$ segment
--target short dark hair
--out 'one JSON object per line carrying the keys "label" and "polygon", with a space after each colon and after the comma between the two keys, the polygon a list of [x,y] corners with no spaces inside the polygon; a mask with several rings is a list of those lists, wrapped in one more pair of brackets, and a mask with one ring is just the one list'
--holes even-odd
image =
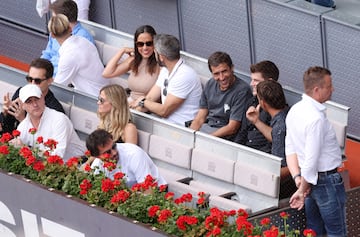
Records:
{"label": "short dark hair", "polygon": [[323,86],[325,82],[324,77],[327,75],[331,76],[331,74],[330,70],[327,69],[319,66],[315,66],[307,69],[304,74],[303,79],[304,89],[306,94],[311,94],[312,89],[316,86],[322,87]]}
{"label": "short dark hair", "polygon": [[50,9],[56,13],[57,14],[64,14],[68,19],[71,23],[77,22],[78,8],[76,2],[72,0],[56,0],[55,2],[50,5]]}
{"label": "short dark hair", "polygon": [[260,100],[264,100],[269,106],[275,109],[284,109],[286,106],[286,101],[284,93],[281,84],[273,80],[266,80],[261,82],[256,86],[257,90],[257,95]]}
{"label": "short dark hair", "polygon": [[279,70],[277,66],[273,62],[266,60],[258,63],[254,64],[251,65],[250,68],[251,73],[261,73],[263,78],[266,80],[272,79],[273,80],[278,81],[279,75]]}
{"label": "short dark hair", "polygon": [[46,73],[45,75],[47,79],[51,78],[52,77],[54,72],[54,68],[52,64],[49,60],[41,58],[37,58],[33,60],[32,60],[30,64],[30,67],[32,67],[40,69],[45,69]]}
{"label": "short dark hair", "polygon": [[98,146],[103,146],[107,145],[110,140],[111,142],[113,138],[111,134],[105,130],[103,129],[98,129],[94,131],[87,137],[86,142],[86,146],[92,156],[100,156]]}
{"label": "short dark hair", "polygon": [[215,67],[221,64],[222,63],[224,63],[230,67],[228,68],[232,68],[233,67],[233,63],[231,58],[227,53],[218,51],[210,55],[210,56],[208,59],[208,66],[211,73],[212,71],[211,66]]}

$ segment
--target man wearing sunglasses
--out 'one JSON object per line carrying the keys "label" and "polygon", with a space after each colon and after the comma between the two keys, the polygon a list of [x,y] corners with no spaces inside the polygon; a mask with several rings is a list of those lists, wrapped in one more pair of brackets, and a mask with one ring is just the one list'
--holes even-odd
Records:
{"label": "man wearing sunglasses", "polygon": [[[30,63],[30,67],[28,75],[25,78],[28,84],[34,84],[38,86],[45,97],[45,103],[47,107],[54,109],[60,112],[64,113],[63,107],[50,90],[49,87],[53,81],[53,66],[51,62],[45,59],[37,58]],[[17,128],[18,124],[25,118],[26,114],[25,110],[22,108],[22,104],[19,98],[18,98],[21,87],[16,90],[11,100],[8,92],[4,97],[3,110],[0,116],[2,130],[1,133],[10,132]]]}
{"label": "man wearing sunglasses", "polygon": [[[96,169],[95,173],[104,172],[106,176],[112,179],[116,173],[121,172],[126,175],[127,185],[128,187],[132,187],[132,185],[143,182],[147,175],[151,175],[157,182],[159,186],[167,183],[159,173],[158,169],[148,155],[139,147],[130,143],[115,143],[110,133],[102,129],[97,129],[89,135],[86,141],[86,146],[92,156],[85,162],[90,165],[94,169]],[[117,168],[110,171],[104,167],[103,157],[106,157],[116,163]]]}

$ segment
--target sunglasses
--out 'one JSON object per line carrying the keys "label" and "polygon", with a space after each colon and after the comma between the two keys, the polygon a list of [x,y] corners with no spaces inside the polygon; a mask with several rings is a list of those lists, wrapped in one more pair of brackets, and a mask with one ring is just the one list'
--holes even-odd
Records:
{"label": "sunglasses", "polygon": [[44,81],[48,80],[49,78],[42,79],[38,78],[33,78],[29,76],[24,77],[26,78],[27,82],[32,83],[34,80],[35,84],[39,85],[40,84]]}
{"label": "sunglasses", "polygon": [[136,46],[139,47],[143,47],[145,45],[148,47],[153,46],[153,41],[149,41],[145,42],[138,41],[137,43],[136,41]]}
{"label": "sunglasses", "polygon": [[105,153],[111,155],[113,149],[114,151],[116,148],[116,143],[113,143],[112,147],[110,147],[112,148],[108,150],[103,153],[104,155]]}
{"label": "sunglasses", "polygon": [[165,79],[164,84],[163,95],[166,96],[167,96],[167,91],[168,83],[169,83],[168,79]]}

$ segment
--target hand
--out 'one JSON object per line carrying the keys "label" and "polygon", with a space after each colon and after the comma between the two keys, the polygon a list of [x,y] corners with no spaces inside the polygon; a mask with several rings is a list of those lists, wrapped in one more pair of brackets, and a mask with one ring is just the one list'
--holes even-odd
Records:
{"label": "hand", "polygon": [[8,112],[9,108],[11,104],[11,102],[10,98],[9,93],[6,93],[3,98],[3,113],[6,115]]}
{"label": "hand", "polygon": [[250,106],[247,111],[246,114],[247,119],[253,124],[254,124],[258,121],[260,112],[260,105],[259,105],[255,108],[254,106]]}
{"label": "hand", "polygon": [[13,116],[19,121],[21,122],[25,117],[25,110],[23,110],[22,105],[22,103],[18,97],[17,99],[11,102],[11,104],[8,109],[8,114],[12,115]]}
{"label": "hand", "polygon": [[300,210],[304,207],[305,195],[305,194],[298,189],[291,197],[289,203],[291,208],[296,208],[294,209]]}
{"label": "hand", "polygon": [[134,56],[135,55],[134,52],[135,51],[134,48],[125,47],[123,48],[124,52],[123,50],[124,53],[129,55],[130,56]]}

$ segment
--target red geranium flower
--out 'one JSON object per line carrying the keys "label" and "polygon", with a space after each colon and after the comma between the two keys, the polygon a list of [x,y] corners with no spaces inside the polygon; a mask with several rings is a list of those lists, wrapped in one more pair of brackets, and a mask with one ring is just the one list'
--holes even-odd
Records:
{"label": "red geranium flower", "polygon": [[155,205],[151,206],[148,210],[148,215],[149,217],[153,217],[157,216],[157,212],[161,209],[160,208],[158,205]]}
{"label": "red geranium flower", "polygon": [[316,236],[316,232],[314,230],[310,229],[305,229],[303,232],[304,236],[307,237],[315,237]]}
{"label": "red geranium flower", "polygon": [[103,179],[102,182],[101,188],[103,192],[108,192],[114,189],[114,185],[111,179],[107,178],[105,179]]}
{"label": "red geranium flower", "polygon": [[5,133],[3,134],[2,135],[0,141],[1,143],[5,143],[9,142],[12,138],[12,135],[9,133]]}
{"label": "red geranium flower", "polygon": [[63,160],[60,156],[56,155],[52,155],[47,158],[47,162],[51,164],[56,164],[63,165],[64,161]]}
{"label": "red geranium flower", "polygon": [[125,175],[125,174],[121,172],[118,172],[114,174],[114,179],[118,180],[122,179]]}
{"label": "red geranium flower", "polygon": [[0,147],[0,154],[6,155],[9,154],[9,150],[7,145],[3,145],[1,146]]}
{"label": "red geranium flower", "polygon": [[20,131],[16,130],[13,130],[12,132],[12,136],[15,137],[21,136],[20,135]]}
{"label": "red geranium flower", "polygon": [[283,219],[287,219],[289,216],[289,214],[285,212],[281,212],[280,215]]}
{"label": "red geranium flower", "polygon": [[260,222],[261,225],[264,226],[268,226],[269,225],[271,220],[269,219],[271,218],[263,218]]}
{"label": "red geranium flower", "polygon": [[43,170],[45,168],[44,164],[40,161],[38,161],[34,163],[33,168],[35,170],[39,172]]}
{"label": "red geranium flower", "polygon": [[34,135],[37,131],[37,129],[35,128],[30,128],[29,131],[30,134]]}
{"label": "red geranium flower", "polygon": [[174,193],[172,192],[167,192],[164,197],[166,200],[169,200],[173,198],[174,197]]}
{"label": "red geranium flower", "polygon": [[37,143],[39,144],[43,143],[43,137],[41,136],[40,135],[37,139]]}
{"label": "red geranium flower", "polygon": [[77,157],[73,157],[69,159],[66,163],[67,167],[75,167],[77,166],[79,162],[79,158]]}
{"label": "red geranium flower", "polygon": [[84,170],[88,172],[91,171],[91,166],[88,164],[86,164],[84,168]]}
{"label": "red geranium flower", "polygon": [[48,147],[51,151],[52,150],[56,149],[56,145],[59,143],[53,139],[48,139],[44,144],[44,146]]}
{"label": "red geranium flower", "polygon": [[164,224],[168,219],[168,218],[172,216],[172,214],[171,210],[165,209],[163,210],[161,210],[158,217],[158,222],[162,224]]}
{"label": "red geranium flower", "polygon": [[116,194],[115,193],[111,199],[111,203],[117,203],[122,202],[122,203],[124,202],[129,198],[130,194],[128,191],[124,190],[122,190],[118,191]]}

